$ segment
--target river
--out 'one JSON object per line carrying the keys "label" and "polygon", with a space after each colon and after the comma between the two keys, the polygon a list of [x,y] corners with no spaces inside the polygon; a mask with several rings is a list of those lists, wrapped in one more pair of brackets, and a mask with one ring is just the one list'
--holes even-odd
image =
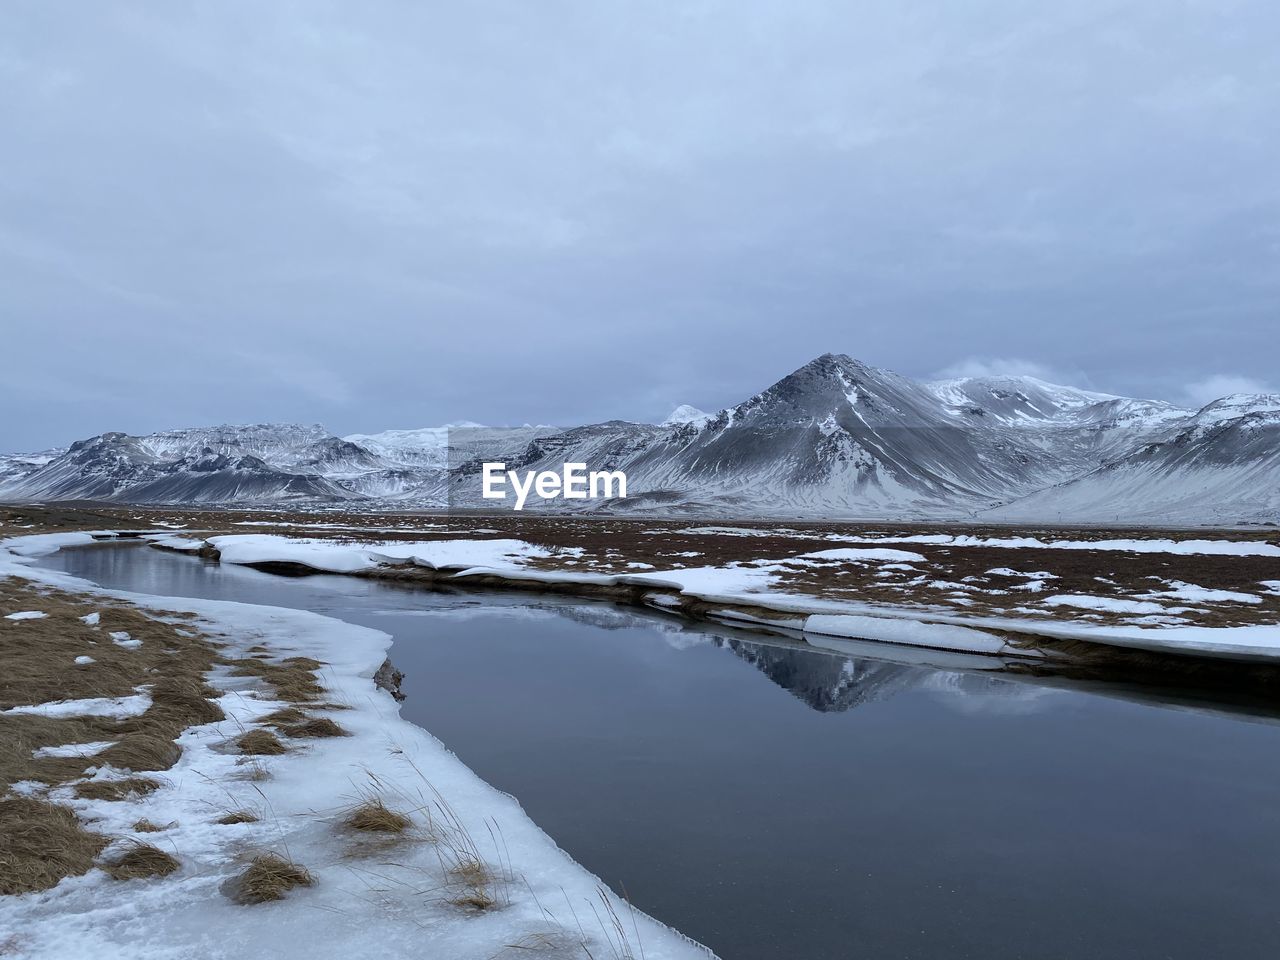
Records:
{"label": "river", "polygon": [[286,578],[136,546],[109,545],[65,550],[41,562],[113,589],[304,608],[393,634],[392,660],[406,674],[404,716],[434,733],[485,780],[511,793],[565,850],[644,910],[714,948],[725,960],[851,958],[1036,958],[1275,958],[1280,952],[1280,727],[1266,709],[1202,698],[1195,690],[1111,688],[1013,678],[990,671],[914,664],[828,652],[778,638],[628,611],[610,604],[520,595],[439,592],[338,576]]}

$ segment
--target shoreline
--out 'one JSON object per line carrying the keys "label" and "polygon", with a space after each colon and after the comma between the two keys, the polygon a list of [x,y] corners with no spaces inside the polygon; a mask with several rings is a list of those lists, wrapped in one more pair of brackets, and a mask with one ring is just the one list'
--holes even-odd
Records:
{"label": "shoreline", "polygon": [[[712,952],[630,906],[566,854],[528,818],[515,799],[483,782],[429,732],[401,718],[397,701],[374,685],[393,639],[385,633],[305,611],[224,601],[158,597],[111,590],[31,564],[35,556],[84,542],[85,534],[56,534],[36,544],[0,540],[0,574],[96,601],[121,602],[158,616],[188,610],[226,659],[302,657],[317,663],[324,696],[293,704],[264,690],[261,680],[216,667],[208,677],[227,719],[188,727],[180,735],[181,758],[149,795],[112,801],[76,799],[62,786],[44,792],[108,837],[107,858],[142,840],[163,844],[181,865],[168,877],[119,883],[95,868],[46,890],[0,898],[0,925],[12,930],[14,956],[134,956],[141,936],[158,957],[197,954],[210,928],[226,949],[262,952],[266,936],[279,956],[350,956],[367,947],[364,923],[378,926],[380,951],[410,956],[425,946],[451,956],[489,958],[523,942],[558,943],[567,952],[583,941],[600,957],[630,949],[611,925],[596,926],[592,910],[625,918],[625,936],[640,939],[649,958],[710,957]],[[240,779],[246,758],[228,745],[269,716],[299,705],[333,719],[347,735],[301,740],[283,735],[286,753],[251,758],[266,779]],[[309,870],[315,886],[290,892],[281,902],[241,907],[222,895],[249,854],[276,851]],[[387,845],[355,834],[343,825],[354,797],[375,796],[413,821],[414,836]],[[211,823],[216,810],[257,809],[259,822],[220,826]],[[166,825],[162,832],[140,838],[127,825],[145,819]],[[117,780],[123,772],[103,767],[93,777]]]}
{"label": "shoreline", "polygon": [[[153,546],[285,575],[336,574],[453,588],[546,592],[591,599],[603,599],[701,620],[760,627],[798,638],[854,639],[1000,657],[1014,662],[1125,663],[1148,666],[1192,662],[1203,668],[1222,660],[1246,669],[1252,664],[1270,668],[1280,663],[1280,627],[1270,624],[1223,628],[1147,628],[1055,623],[1012,617],[974,616],[805,595],[737,589],[732,577],[716,577],[711,589],[687,583],[682,570],[610,574],[506,566],[501,568],[474,562],[437,562],[397,548],[413,544],[334,544],[327,552],[300,558],[291,547],[299,541],[276,535],[218,536],[197,540],[143,531],[130,535]],[[263,550],[247,552],[238,548],[251,540]],[[419,544],[429,554],[433,542]]]}
{"label": "shoreline", "polygon": [[[1086,639],[1078,629],[1045,630],[1042,623],[923,615],[919,610],[886,611],[883,607],[811,598],[720,595],[683,590],[678,583],[663,583],[660,575],[600,575],[475,567],[469,564],[438,565],[366,551],[383,561],[361,569],[344,569],[284,559],[241,562],[222,560],[213,544],[189,537],[196,531],[101,531],[81,533],[81,545],[129,543],[239,565],[283,576],[338,575],[420,586],[424,589],[543,594],[606,602],[695,621],[758,630],[825,651],[852,651],[875,657],[878,650],[891,657],[935,656],[968,658],[1005,673],[1104,683],[1189,683],[1207,690],[1252,691],[1266,695],[1280,687],[1280,663],[1271,651],[1252,658],[1206,656],[1195,650],[1143,649],[1120,642]],[[951,629],[940,637],[951,643],[931,643],[920,627]],[[906,624],[910,632],[893,637],[892,630]],[[344,544],[347,548],[366,549],[358,544]],[[876,627],[888,634],[875,637]]]}
{"label": "shoreline", "polygon": [[[691,619],[764,630],[819,646],[844,640],[981,656],[1001,660],[1009,670],[1068,670],[1088,676],[1140,676],[1146,673],[1255,678],[1264,683],[1280,683],[1280,624],[1214,628],[1150,628],[984,616],[807,595],[691,587],[680,580],[682,570],[611,574],[512,566],[497,567],[478,562],[435,563],[415,554],[388,548],[413,547],[412,543],[323,541],[329,555],[299,559],[289,547],[304,541],[276,534],[203,535],[206,531],[150,529],[82,531],[80,544],[136,541],[156,548],[286,576],[339,575],[419,584],[428,589],[497,590],[540,593],[607,601]],[[279,543],[255,558],[236,551],[226,558],[222,544],[252,540]],[[494,541],[444,541],[479,546]],[[428,549],[439,541],[423,541],[418,545]],[[1260,549],[1275,549],[1262,541]]]}

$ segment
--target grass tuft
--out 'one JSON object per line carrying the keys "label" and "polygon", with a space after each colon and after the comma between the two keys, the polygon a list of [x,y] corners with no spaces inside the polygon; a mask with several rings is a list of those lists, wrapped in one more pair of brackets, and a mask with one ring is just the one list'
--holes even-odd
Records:
{"label": "grass tuft", "polygon": [[256,729],[246,732],[235,740],[242,754],[253,755],[277,755],[285,753],[287,749],[275,734],[267,730]]}
{"label": "grass tuft", "polygon": [[134,777],[117,780],[93,780],[75,784],[75,794],[77,798],[89,800],[120,801],[149,794],[159,788],[161,784],[152,778]]}
{"label": "grass tuft", "polygon": [[225,714],[219,705],[209,698],[217,694],[205,684],[202,679],[186,678],[165,678],[156,682],[151,691],[152,703],[151,710],[159,717],[177,722],[183,727],[225,720]]}
{"label": "grass tuft", "polygon": [[291,703],[314,702],[325,690],[313,671],[323,666],[319,662],[308,658],[291,658],[281,663],[275,663],[257,659],[246,658],[226,661],[234,666],[232,676],[260,677],[273,687],[275,698]]}
{"label": "grass tuft", "polygon": [[237,769],[229,775],[229,779],[250,782],[263,782],[271,779],[272,775],[260,761],[243,756],[237,763]]}
{"label": "grass tuft", "polygon": [[452,890],[446,901],[451,905],[477,912],[483,912],[491,909],[499,904],[494,891],[496,878],[491,868],[481,860],[468,856],[461,856],[448,869],[447,874]]}
{"label": "grass tuft", "polygon": [[231,811],[213,822],[220,825],[231,825],[258,822],[260,818],[255,814],[250,811],[241,809],[242,810]]}
{"label": "grass tuft", "polygon": [[144,833],[151,833],[164,831],[175,825],[174,823],[163,825],[158,825],[146,818],[142,818],[135,822],[132,827],[135,832]]}
{"label": "grass tuft", "polygon": [[0,895],[19,894],[48,889],[56,885],[63,877],[83,874],[93,866],[96,857],[107,844],[106,838],[86,831],[72,811],[64,807],[28,797],[13,796],[0,800]]}
{"label": "grass tuft", "polygon": [[117,880],[141,879],[150,877],[165,876],[174,872],[180,867],[180,862],[170,854],[152,845],[134,842],[127,851],[102,867],[108,875]]}
{"label": "grass tuft", "polygon": [[348,812],[343,822],[350,828],[362,831],[392,833],[401,833],[411,826],[412,822],[408,816],[388,808],[381,799],[376,798],[365,801]]}
{"label": "grass tuft", "polygon": [[135,771],[157,771],[169,769],[176,764],[183,751],[175,742],[150,734],[138,733],[125,735],[114,745],[96,755],[95,760],[117,768]]}
{"label": "grass tuft", "polygon": [[291,677],[284,677],[272,681],[274,685],[276,697],[280,700],[293,703],[312,702],[326,691],[308,672]]}
{"label": "grass tuft", "polygon": [[267,725],[292,725],[301,723],[310,718],[301,708],[291,706],[277,710],[260,718],[258,722]]}
{"label": "grass tuft", "polygon": [[351,734],[330,718],[321,717],[319,718],[310,718],[300,723],[281,726],[281,730],[290,737],[299,738],[345,737]]}
{"label": "grass tuft", "polygon": [[237,904],[248,905],[281,900],[287,892],[298,886],[312,886],[315,880],[304,867],[274,853],[256,856],[244,872],[231,880],[224,890]]}

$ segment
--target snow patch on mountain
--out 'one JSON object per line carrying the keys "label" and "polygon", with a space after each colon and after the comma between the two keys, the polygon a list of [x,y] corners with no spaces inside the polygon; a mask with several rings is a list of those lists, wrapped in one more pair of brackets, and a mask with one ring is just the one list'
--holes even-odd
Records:
{"label": "snow patch on mountain", "polygon": [[1276,522],[1280,517],[1280,398],[1275,395],[1234,395],[1207,405],[1192,416],[1169,425],[1147,442],[1091,471],[991,510],[987,515],[996,520],[1058,519],[1072,522],[1123,521],[1175,523],[1209,523]]}
{"label": "snow patch on mountain", "polygon": [[676,407],[666,419],[662,422],[661,426],[668,426],[692,423],[700,425],[704,424],[711,419],[712,415],[688,404],[683,404]]}

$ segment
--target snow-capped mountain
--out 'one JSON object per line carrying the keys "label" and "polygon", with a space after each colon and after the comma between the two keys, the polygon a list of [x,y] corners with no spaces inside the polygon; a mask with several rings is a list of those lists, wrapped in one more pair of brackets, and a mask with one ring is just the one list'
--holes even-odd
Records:
{"label": "snow-capped mountain", "polygon": [[235,459],[250,456],[278,463],[301,461],[312,458],[312,447],[333,438],[322,425],[256,424],[252,425],[227,425],[205,428],[190,428],[165,431],[137,438],[140,448],[156,460],[174,460],[211,454],[225,456]]}
{"label": "snow-capped mountain", "polygon": [[1093,470],[993,510],[988,516],[1000,520],[1059,519],[1070,522],[1125,522],[1232,523],[1241,520],[1275,522],[1280,519],[1280,395],[1234,395],[1212,402],[1190,417],[1169,423],[1149,441]]}
{"label": "snow-capped mountain", "polygon": [[[626,471],[630,497],[613,508],[700,513],[919,518],[968,515],[1060,482],[1098,464],[1099,452],[1117,446],[1115,438],[1146,439],[1135,411],[1143,403],[1056,387],[1036,381],[950,381],[945,384],[923,384],[847,357],[827,354],[812,361],[756,395],[705,420],[654,426],[618,421],[575,428],[535,442],[515,465],[521,469],[552,469],[566,461],[586,462],[596,468]],[[481,507],[476,479],[456,474],[454,503]],[[1152,404],[1155,420],[1163,422],[1166,405]],[[1118,404],[1134,404],[1127,420]]]}
{"label": "snow-capped mountain", "polygon": [[688,404],[683,404],[676,407],[668,417],[662,422],[661,426],[671,426],[692,423],[702,424],[711,419],[712,415]]}
{"label": "snow-capped mountain", "polygon": [[1009,430],[1053,463],[1064,475],[1074,475],[1127,452],[1163,428],[1187,419],[1193,412],[1161,401],[1126,398],[1047,383],[1033,377],[988,377],[936,381],[927,385],[947,407],[952,416],[969,423],[975,429]]}
{"label": "snow-capped mountain", "polygon": [[43,454],[0,457],[0,499],[265,504],[287,502],[377,507],[495,507],[481,498],[481,464],[494,459],[516,470],[558,470],[565,461],[627,472],[629,498],[616,502],[548,500],[544,508],[731,515],[902,518],[982,517],[997,520],[1112,522],[1126,520],[1204,522],[1274,521],[1280,513],[1280,396],[1229,396],[1194,412],[1156,401],[1111,396],[1022,377],[989,377],[922,383],[841,355],[825,354],[737,405],[710,414],[682,406],[660,425],[613,421],[568,428],[537,426],[498,428],[470,424],[335,437],[318,425],[251,425],[175,430],[137,437],[112,432]]}
{"label": "snow-capped mountain", "polygon": [[[304,452],[323,442],[312,435],[302,438],[308,428],[255,426],[242,428],[221,427],[211,431],[175,431],[137,438],[120,433],[108,433],[75,443],[65,452],[16,476],[12,457],[6,470],[9,480],[0,484],[0,497],[24,500],[114,500],[142,503],[213,503],[342,499],[350,495],[314,468],[320,458],[311,458],[310,467],[295,462],[306,459]],[[192,439],[195,434],[208,434],[211,443],[202,446]],[[247,443],[242,447],[232,435],[237,430],[244,429]],[[273,456],[274,464],[246,450],[251,448]],[[270,434],[279,437],[276,446],[263,442]]]}

